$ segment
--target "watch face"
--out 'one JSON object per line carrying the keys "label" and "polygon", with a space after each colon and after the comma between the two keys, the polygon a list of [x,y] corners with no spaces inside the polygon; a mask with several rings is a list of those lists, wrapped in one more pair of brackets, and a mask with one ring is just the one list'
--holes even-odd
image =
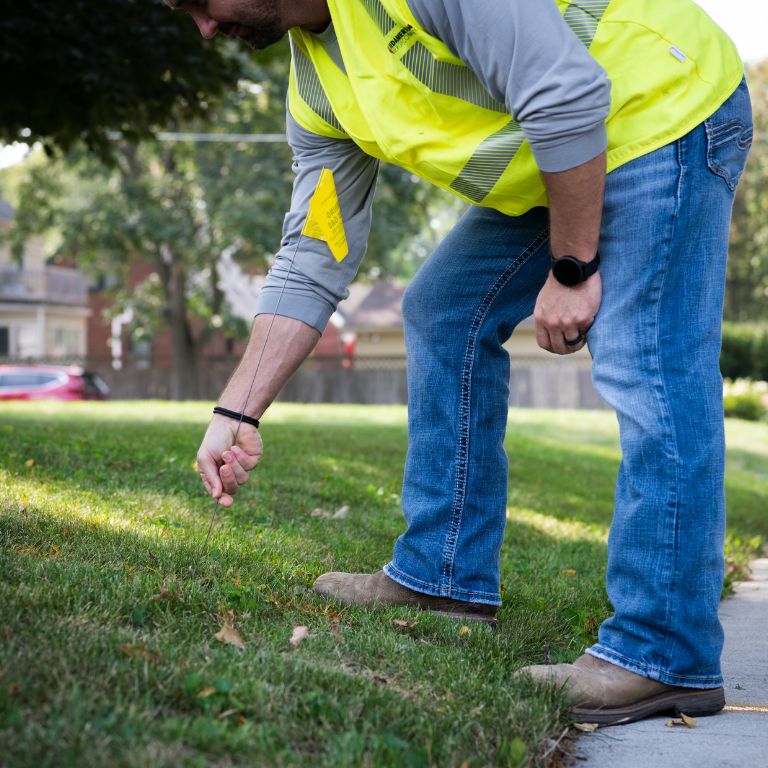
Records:
{"label": "watch face", "polygon": [[554,261],[552,268],[554,277],[562,284],[568,286],[574,286],[583,281],[581,265],[576,260],[569,257],[565,257]]}

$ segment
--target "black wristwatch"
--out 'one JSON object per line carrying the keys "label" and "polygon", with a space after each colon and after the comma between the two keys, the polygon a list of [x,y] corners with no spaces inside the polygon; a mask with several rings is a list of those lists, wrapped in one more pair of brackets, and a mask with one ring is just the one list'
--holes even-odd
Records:
{"label": "black wristwatch", "polygon": [[585,281],[597,271],[600,261],[598,252],[590,262],[584,262],[572,256],[567,255],[559,258],[551,257],[551,267],[553,275],[558,282],[565,286],[572,287]]}

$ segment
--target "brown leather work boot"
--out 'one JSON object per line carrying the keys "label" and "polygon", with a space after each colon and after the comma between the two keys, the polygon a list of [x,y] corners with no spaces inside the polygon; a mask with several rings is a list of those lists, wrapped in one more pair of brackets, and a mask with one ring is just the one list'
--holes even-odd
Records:
{"label": "brown leather work boot", "polygon": [[616,665],[585,653],[572,664],[542,665],[529,666],[520,670],[518,675],[528,674],[536,681],[564,685],[574,705],[569,715],[576,721],[608,725],[625,724],[651,716],[669,713],[679,716],[681,712],[693,717],[713,715],[720,711],[725,704],[723,688],[703,689],[667,685],[628,671]]}
{"label": "brown leather work boot", "polygon": [[313,585],[313,590],[322,596],[336,599],[343,603],[353,605],[368,605],[372,604],[412,606],[451,618],[496,624],[496,606],[427,595],[410,589],[397,583],[380,570],[372,574],[355,574],[336,572],[327,573],[319,577]]}

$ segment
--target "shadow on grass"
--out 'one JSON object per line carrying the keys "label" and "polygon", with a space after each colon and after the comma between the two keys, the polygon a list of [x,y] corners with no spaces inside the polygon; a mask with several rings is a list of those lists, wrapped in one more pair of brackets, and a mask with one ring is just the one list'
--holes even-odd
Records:
{"label": "shadow on grass", "polygon": [[[552,648],[574,656],[581,641],[574,609],[585,602],[573,582],[549,578],[548,567],[539,568],[538,584],[521,577],[520,585],[547,598],[546,605],[527,602],[527,594],[517,587],[506,605],[498,633],[479,628],[461,636],[455,623],[402,608],[370,610],[329,605],[306,593],[306,564],[270,546],[254,552],[245,540],[204,555],[188,540],[149,537],[109,525],[66,518],[60,510],[6,508],[0,515],[1,623],[8,630],[0,655],[0,669],[13,672],[13,696],[0,692],[3,723],[15,725],[13,745],[0,725],[0,743],[25,766],[55,754],[59,764],[82,764],[83,757],[127,765],[126,755],[138,749],[137,765],[159,744],[177,761],[186,754],[259,756],[274,765],[278,754],[293,764],[407,765],[406,753],[422,755],[415,764],[449,764],[459,755],[476,765],[503,764],[503,739],[517,737],[534,754],[543,735],[562,726],[562,702],[554,695],[511,680],[511,672],[525,662],[538,661]],[[221,615],[230,610],[248,646],[242,654],[213,640]],[[308,625],[312,637],[296,651],[287,644],[293,625]],[[548,537],[539,530],[516,524],[518,538],[546,547]],[[391,624],[394,617],[416,623],[399,630]],[[592,542],[572,542],[598,554],[600,546]]]}
{"label": "shadow on grass", "polygon": [[[265,430],[266,455],[252,481],[243,488],[232,510],[218,510],[219,534],[280,528],[315,544],[328,565],[358,569],[381,566],[389,557],[392,542],[404,526],[398,504],[407,432],[403,426],[326,424],[275,424]],[[87,499],[101,505],[105,514],[113,503],[121,513],[160,530],[186,527],[203,536],[214,504],[204,496],[191,462],[200,433],[189,424],[147,423],[95,430],[92,425],[62,418],[52,424],[25,417],[16,420],[26,428],[16,431],[0,462],[14,480],[63,497]],[[512,432],[506,442],[510,456],[509,504],[565,521],[579,521],[606,530],[611,522],[618,451],[599,444],[558,446],[548,437],[537,439]],[[759,484],[727,479],[730,529],[740,536],[768,535],[768,518],[765,514],[766,496]],[[342,547],[339,553],[331,553],[327,542],[337,529],[360,539],[361,546]],[[313,509],[330,515],[346,504],[352,509],[348,521],[331,521],[311,519]],[[559,431],[568,440],[568,429]]]}
{"label": "shadow on grass", "polygon": [[[265,427],[266,458],[232,510],[222,511],[208,550],[200,550],[212,505],[202,494],[191,461],[203,428],[189,421],[82,422],[75,416],[45,420],[26,414],[0,426],[0,473],[11,483],[0,491],[0,623],[7,628],[0,651],[0,672],[18,682],[0,688],[0,748],[20,765],[40,767],[50,755],[64,755],[57,765],[200,765],[207,760],[300,765],[453,765],[508,765],[521,754],[533,757],[563,726],[561,702],[550,692],[534,691],[511,679],[513,670],[528,662],[570,660],[593,641],[598,624],[610,611],[604,592],[605,534],[611,518],[618,453],[606,444],[565,446],[531,435],[510,434],[510,511],[502,558],[503,602],[498,633],[476,630],[460,635],[452,622],[403,609],[363,609],[324,604],[307,591],[316,575],[328,570],[375,570],[390,558],[392,544],[403,525],[398,501],[407,433],[402,425],[275,423]],[[733,525],[765,527],[765,497],[760,485],[728,480]],[[212,639],[227,610],[248,644],[243,654]],[[311,638],[295,650],[287,642],[295,624],[308,625]],[[346,503],[352,509],[346,519],[328,520],[310,515],[315,506],[330,514]],[[394,618],[417,623],[397,630]]]}

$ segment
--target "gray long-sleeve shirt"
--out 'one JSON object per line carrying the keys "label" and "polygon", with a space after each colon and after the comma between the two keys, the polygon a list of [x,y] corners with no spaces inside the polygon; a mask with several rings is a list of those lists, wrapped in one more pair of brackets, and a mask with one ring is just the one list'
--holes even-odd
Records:
{"label": "gray long-sleeve shirt", "polygon": [[[444,42],[450,50],[475,72],[493,97],[506,104],[511,115],[519,122],[541,170],[552,172],[568,170],[594,158],[607,147],[605,123],[610,104],[610,86],[606,75],[565,22],[553,0],[407,0],[414,15],[428,32]],[[365,251],[371,220],[371,207],[379,162],[364,153],[354,142],[317,136],[303,128],[287,113],[287,136],[294,155],[293,170],[295,174],[290,212],[285,217],[281,247],[259,297],[256,314],[275,312],[304,322],[322,332],[338,302],[348,295],[347,286],[356,274]],[[350,253],[338,264],[324,242],[299,235],[322,167],[333,171]],[[338,49],[332,27],[320,35],[327,50]]]}

